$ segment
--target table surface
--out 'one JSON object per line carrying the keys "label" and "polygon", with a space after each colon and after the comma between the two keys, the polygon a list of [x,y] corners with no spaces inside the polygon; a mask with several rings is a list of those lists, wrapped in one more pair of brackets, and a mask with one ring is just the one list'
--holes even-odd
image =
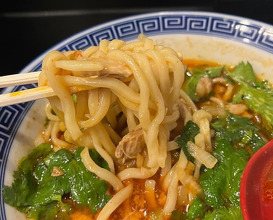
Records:
{"label": "table surface", "polygon": [[171,10],[182,10],[201,11],[218,12],[241,16],[272,24],[273,24],[273,15],[271,11],[273,4],[273,0],[215,0],[211,1],[205,0],[182,0],[178,1],[174,0],[162,1],[163,0],[139,2],[134,3],[122,0],[114,1],[101,0],[94,5],[91,1],[79,0],[75,1],[69,0],[48,1],[27,0],[15,1],[11,1],[0,9],[0,23],[2,28],[0,41],[4,60],[2,59],[0,67],[0,75],[4,75],[17,73],[30,62],[39,55],[57,43],[70,36],[78,32],[95,25],[115,19],[143,13]]}

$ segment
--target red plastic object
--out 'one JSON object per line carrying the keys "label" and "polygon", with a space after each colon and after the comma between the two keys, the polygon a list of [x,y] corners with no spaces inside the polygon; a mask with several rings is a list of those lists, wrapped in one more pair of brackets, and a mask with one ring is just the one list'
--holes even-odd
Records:
{"label": "red plastic object", "polygon": [[272,179],[269,183],[273,183],[273,145],[273,140],[272,140],[254,154],[248,163],[243,173],[241,182],[240,191],[240,199],[243,216],[245,220],[273,220],[273,185],[268,183],[268,178]]}

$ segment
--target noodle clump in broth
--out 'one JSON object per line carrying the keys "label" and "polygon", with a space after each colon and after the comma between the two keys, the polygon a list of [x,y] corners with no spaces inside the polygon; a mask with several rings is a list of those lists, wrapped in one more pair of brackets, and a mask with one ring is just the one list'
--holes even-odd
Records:
{"label": "noodle clump in broth", "polygon": [[[149,179],[159,171],[163,180],[163,188],[167,191],[163,211],[167,216],[176,208],[178,190],[182,193],[190,193],[191,198],[203,191],[197,181],[199,170],[202,163],[211,168],[218,162],[211,154],[210,127],[211,114],[202,110],[198,110],[194,104],[182,89],[185,69],[183,64],[181,55],[169,48],[159,45],[155,45],[153,41],[143,35],[139,35],[139,40],[129,43],[119,40],[102,40],[98,46],[93,46],[83,51],[70,51],[62,53],[57,51],[48,52],[43,62],[42,71],[39,80],[39,86],[49,85],[55,91],[56,97],[50,98],[46,111],[47,116],[50,121],[44,133],[44,138],[51,141],[55,150],[63,148],[73,149],[77,146],[83,146],[87,148],[81,152],[82,160],[87,169],[112,186],[114,191],[113,202],[107,204],[99,214],[98,219],[105,219],[125,200],[131,196],[133,187],[130,183],[126,185],[124,181],[130,179],[146,179],[149,188]],[[182,149],[176,163],[173,166],[170,151],[178,148],[175,138],[182,131],[183,127],[189,120],[193,120],[201,128],[197,138],[198,145],[191,143],[192,153],[197,155],[196,166],[189,162]],[[108,164],[111,170],[102,169],[94,163],[88,153],[88,149],[95,149]]]}
{"label": "noodle clump in broth", "polygon": [[3,186],[3,197],[6,203],[25,213],[28,219],[70,219],[74,220],[89,219],[175,219],[243,219],[240,204],[240,186],[241,176],[250,157],[272,138],[273,118],[271,108],[273,104],[273,90],[267,81],[261,81],[257,79],[250,63],[241,62],[233,68],[207,61],[183,60],[182,55],[171,48],[156,44],[152,39],[140,34],[138,40],[127,43],[121,40],[102,40],[98,46],[92,46],[87,49],[63,52],[51,51],[44,58],[38,85],[51,87],[56,95],[49,98],[45,108],[46,118],[44,129],[35,142],[36,148],[19,162],[18,169],[14,174],[14,181],[11,186]]}

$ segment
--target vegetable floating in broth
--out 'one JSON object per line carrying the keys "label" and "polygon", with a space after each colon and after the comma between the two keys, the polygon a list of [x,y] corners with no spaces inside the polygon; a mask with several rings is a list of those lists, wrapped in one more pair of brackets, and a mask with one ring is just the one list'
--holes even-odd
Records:
{"label": "vegetable floating in broth", "polygon": [[242,219],[239,190],[242,173],[250,157],[272,137],[273,113],[270,107],[273,103],[273,90],[268,83],[257,79],[250,63],[241,62],[233,68],[205,61],[183,60],[180,55],[170,48],[158,45],[144,35],[140,35],[138,41],[127,43],[120,40],[107,41],[103,39],[98,46],[93,46],[83,51],[70,51],[63,53],[54,50],[46,55],[39,80],[39,86],[50,85],[57,96],[50,98],[45,110],[47,116],[44,130],[36,141],[37,147],[19,162],[18,170],[14,172],[14,181],[11,186],[4,186],[3,193],[5,202],[25,213],[27,218],[36,219],[207,219]]}

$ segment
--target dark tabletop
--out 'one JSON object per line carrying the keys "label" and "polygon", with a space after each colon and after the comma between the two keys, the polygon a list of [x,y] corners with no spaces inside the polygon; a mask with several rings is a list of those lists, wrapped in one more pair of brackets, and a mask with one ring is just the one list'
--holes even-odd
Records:
{"label": "dark tabletop", "polygon": [[174,10],[182,10],[201,11],[218,12],[241,16],[272,24],[273,24],[273,0],[215,0],[211,1],[205,0],[174,0],[149,0],[136,2],[127,0],[102,0],[94,1],[90,0],[86,1],[82,0],[48,0],[44,1],[30,0],[22,0],[20,1],[6,1],[4,6],[1,6],[0,13],[1,35],[1,46],[2,56],[0,68],[0,75],[5,75],[13,73],[17,73],[25,66],[35,58],[49,48],[66,38],[78,32],[95,25],[115,19],[143,13],[152,12]]}

